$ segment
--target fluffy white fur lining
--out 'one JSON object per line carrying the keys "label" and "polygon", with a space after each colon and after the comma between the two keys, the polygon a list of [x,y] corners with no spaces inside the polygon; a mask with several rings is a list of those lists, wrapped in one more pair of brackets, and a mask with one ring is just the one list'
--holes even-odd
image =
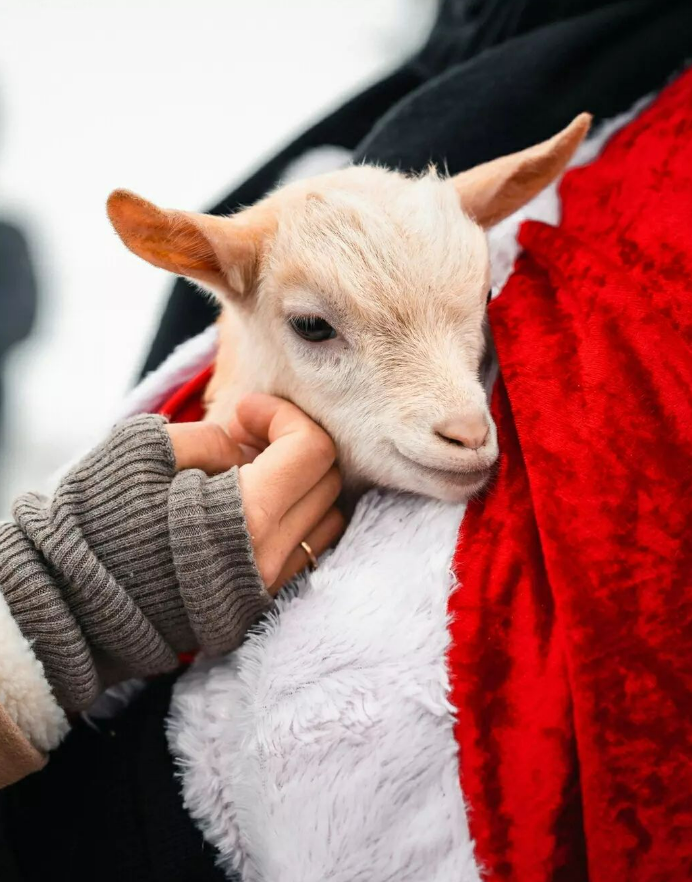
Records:
{"label": "fluffy white fur lining", "polygon": [[280,598],[276,610],[236,653],[209,669],[203,665],[184,677],[175,695],[169,729],[171,745],[182,766],[186,806],[221,853],[226,869],[242,869],[243,879],[289,882],[362,882],[385,879],[475,882],[479,879],[462,800],[444,660],[448,641],[447,602],[451,585],[450,560],[464,508],[418,498],[373,492],[362,501],[339,547],[299,589]]}
{"label": "fluffy white fur lining", "polygon": [[[219,849],[226,870],[240,869],[244,882],[357,882],[478,880],[459,782],[445,659],[448,638],[446,612],[451,583],[449,567],[463,510],[420,498],[373,493],[363,499],[342,542],[316,573],[280,599],[275,612],[234,655],[213,664],[199,662],[178,682],[169,719],[169,744],[181,767],[185,803],[207,838]],[[525,218],[557,223],[560,211],[556,184],[489,233],[495,294],[504,286],[518,253],[517,230]],[[645,102],[604,126],[578,151],[572,166],[592,161],[612,133],[630,120]]]}
{"label": "fluffy white fur lining", "polygon": [[12,617],[7,603],[0,592],[0,704],[27,739],[36,749],[46,752],[56,747],[69,728],[66,717],[54,698],[44,674],[43,667]]}

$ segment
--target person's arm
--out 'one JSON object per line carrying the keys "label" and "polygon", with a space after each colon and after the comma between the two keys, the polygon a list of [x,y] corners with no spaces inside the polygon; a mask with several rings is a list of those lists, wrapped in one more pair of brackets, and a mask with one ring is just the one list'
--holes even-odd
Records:
{"label": "person's arm", "polygon": [[167,425],[161,417],[146,415],[126,421],[64,478],[52,500],[27,493],[14,505],[14,521],[0,527],[0,785],[41,765],[44,754],[56,745],[67,728],[64,712],[86,709],[109,680],[126,676],[147,676],[177,667],[177,653],[199,648],[212,655],[236,648],[247,630],[270,605],[281,581],[306,563],[294,551],[306,537],[318,553],[334,540],[343,524],[333,505],[340,488],[332,443],[299,409],[279,400],[258,395],[239,410],[254,427],[254,445],[262,451],[252,463],[242,464],[242,451],[221,428],[207,424]]}

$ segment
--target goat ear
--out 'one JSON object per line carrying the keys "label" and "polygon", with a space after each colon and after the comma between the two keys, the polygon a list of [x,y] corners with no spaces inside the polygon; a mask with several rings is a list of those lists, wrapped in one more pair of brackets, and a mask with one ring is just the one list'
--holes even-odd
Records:
{"label": "goat ear", "polygon": [[516,153],[479,165],[452,178],[463,208],[478,224],[485,228],[492,226],[512,214],[536,195],[557,177],[564,169],[589,130],[592,117],[587,113],[581,113],[563,130],[548,140]]}
{"label": "goat ear", "polygon": [[107,204],[108,218],[125,245],[135,254],[154,265],[197,282],[217,295],[236,298],[245,295],[252,285],[257,259],[260,231],[251,225],[233,219],[182,211],[162,209],[138,196],[125,190],[117,190],[110,195]]}

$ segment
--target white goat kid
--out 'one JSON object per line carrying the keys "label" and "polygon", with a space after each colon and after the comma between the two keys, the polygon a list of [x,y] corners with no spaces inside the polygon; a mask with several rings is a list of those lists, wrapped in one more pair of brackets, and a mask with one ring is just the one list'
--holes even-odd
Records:
{"label": "white goat kid", "polygon": [[107,210],[117,233],[135,254],[164,269],[186,277],[217,297],[223,306],[215,374],[206,396],[206,418],[227,425],[241,396],[257,390],[291,399],[326,429],[336,443],[345,488],[353,494],[375,485],[419,493],[449,501],[462,501],[482,488],[498,455],[496,431],[490,415],[480,372],[487,341],[485,316],[489,285],[489,264],[485,230],[516,211],[560,174],[589,129],[590,115],[581,113],[567,128],[546,142],[445,179],[432,170],[417,178],[371,166],[357,166],[288,185],[229,218],[162,209],[124,190],[111,194]]}

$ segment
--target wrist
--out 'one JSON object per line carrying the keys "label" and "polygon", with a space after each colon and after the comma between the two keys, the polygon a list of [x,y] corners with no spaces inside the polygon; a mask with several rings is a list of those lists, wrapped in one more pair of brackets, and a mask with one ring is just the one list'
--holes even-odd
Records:
{"label": "wrist", "polygon": [[172,483],[169,504],[169,528],[175,568],[182,599],[200,647],[210,655],[229,651],[239,645],[248,629],[272,604],[256,565],[238,486],[238,467],[210,478],[198,470],[189,470],[179,473]]}

